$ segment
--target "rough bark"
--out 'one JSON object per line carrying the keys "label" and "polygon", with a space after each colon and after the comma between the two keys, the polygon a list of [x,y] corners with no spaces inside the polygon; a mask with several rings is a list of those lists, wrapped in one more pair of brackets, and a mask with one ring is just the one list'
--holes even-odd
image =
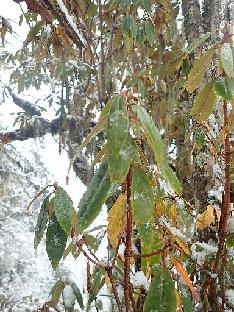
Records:
{"label": "rough bark", "polygon": [[[193,97],[185,90],[181,98],[181,104],[177,115],[178,125],[178,129],[176,137],[177,152],[176,167],[176,171],[179,178],[182,184],[184,197],[186,200],[193,201],[193,191],[191,185],[192,166],[191,155],[191,150],[192,148],[187,137],[187,134],[190,128],[190,120],[189,113],[192,107]],[[194,38],[198,38],[202,31],[202,28],[199,23],[201,18],[200,11],[200,3],[196,0],[188,0],[190,1],[183,0],[182,3],[182,11],[184,18],[184,29],[186,37],[188,44],[191,44],[193,42]],[[191,67],[193,62],[193,58],[190,59]]]}

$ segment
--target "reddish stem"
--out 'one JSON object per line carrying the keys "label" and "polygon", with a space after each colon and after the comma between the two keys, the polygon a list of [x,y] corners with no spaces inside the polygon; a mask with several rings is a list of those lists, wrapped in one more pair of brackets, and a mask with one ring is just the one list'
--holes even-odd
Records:
{"label": "reddish stem", "polygon": [[[230,180],[231,172],[231,152],[230,154],[231,148],[230,137],[229,132],[227,132],[225,140],[225,153],[224,157],[225,163],[225,188],[224,195],[221,212],[221,216],[219,226],[219,240],[218,251],[216,257],[216,259],[213,270],[215,273],[218,269],[218,265],[225,249],[225,240],[227,228],[227,224],[230,211],[230,200],[231,178]],[[224,117],[224,127],[228,127],[228,116],[227,101],[224,101],[223,105]]]}
{"label": "reddish stem", "polygon": [[126,236],[125,251],[124,272],[124,288],[125,300],[126,312],[130,312],[131,310],[131,294],[130,273],[130,260],[132,253],[132,218],[131,197],[131,167],[130,169],[127,176],[127,227]]}
{"label": "reddish stem", "polygon": [[134,258],[145,258],[157,255],[163,252],[167,249],[171,247],[171,244],[166,245],[164,248],[162,248],[157,250],[150,253],[146,254],[133,255]]}

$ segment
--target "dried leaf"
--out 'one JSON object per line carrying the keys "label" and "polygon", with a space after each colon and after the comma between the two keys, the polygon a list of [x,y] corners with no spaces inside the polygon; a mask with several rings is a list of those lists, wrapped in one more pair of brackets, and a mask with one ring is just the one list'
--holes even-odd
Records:
{"label": "dried leaf", "polygon": [[197,292],[195,288],[194,288],[190,279],[187,272],[180,262],[174,257],[172,259],[172,263],[173,263],[177,270],[180,274],[186,284],[189,288],[192,294],[192,295],[196,302],[199,302],[199,297]]}
{"label": "dried leaf", "polygon": [[115,34],[113,41],[113,48],[115,49],[119,48],[122,40],[122,34],[121,29],[118,29]]}
{"label": "dried leaf", "polygon": [[221,210],[211,205],[208,205],[206,210],[201,214],[199,216],[196,222],[196,227],[201,230],[205,229],[206,228],[216,221],[216,220],[218,221],[220,220]]}

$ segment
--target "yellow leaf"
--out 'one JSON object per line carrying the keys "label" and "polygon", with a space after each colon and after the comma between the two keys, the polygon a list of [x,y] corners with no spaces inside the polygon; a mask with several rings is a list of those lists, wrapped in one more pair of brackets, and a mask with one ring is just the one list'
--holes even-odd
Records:
{"label": "yellow leaf", "polygon": [[196,222],[196,227],[201,230],[205,229],[206,228],[216,221],[216,220],[218,221],[220,220],[221,210],[211,205],[208,205],[206,210],[201,214],[199,216]]}
{"label": "yellow leaf", "polygon": [[182,305],[182,300],[180,295],[177,289],[175,289],[176,300],[178,312],[183,312]]}
{"label": "yellow leaf", "polygon": [[165,207],[164,205],[160,203],[161,204],[155,205],[154,209],[155,209],[156,216],[159,218],[165,214]]}
{"label": "yellow leaf", "polygon": [[112,291],[112,285],[109,277],[107,273],[105,272],[104,274],[105,282],[109,291]]}
{"label": "yellow leaf", "polygon": [[133,40],[131,36],[130,35],[126,35],[124,38],[124,43],[127,53],[131,53],[133,50]]}
{"label": "yellow leaf", "polygon": [[214,50],[215,49],[211,48],[204,53],[202,55],[199,59],[195,61],[194,65],[190,72],[188,76],[188,79],[186,85],[186,89],[191,93],[198,87],[207,69],[207,68],[211,62],[213,57]]}
{"label": "yellow leaf", "polygon": [[107,144],[105,144],[101,150],[96,154],[94,159],[91,164],[91,168],[94,168],[97,163],[106,158],[106,156],[108,152]]}
{"label": "yellow leaf", "polygon": [[186,255],[190,255],[191,253],[191,252],[186,242],[180,238],[176,236],[174,236],[174,241],[179,245]]}
{"label": "yellow leaf", "polygon": [[109,212],[108,217],[108,221],[107,232],[110,243],[113,247],[117,247],[119,239],[123,235],[125,231],[126,225],[125,218],[126,220],[127,203],[126,194],[122,193],[118,198],[114,204]]}
{"label": "yellow leaf", "polygon": [[176,269],[180,274],[185,283],[189,288],[191,292],[194,299],[198,302],[199,300],[198,294],[195,288],[194,288],[190,279],[187,272],[180,262],[174,257],[172,258],[172,262],[176,268]]}
{"label": "yellow leaf", "polygon": [[195,99],[191,113],[191,115],[196,116],[197,121],[199,122],[206,121],[209,117],[212,112],[214,106],[216,101],[216,95],[214,91],[214,81],[209,81],[200,92]]}
{"label": "yellow leaf", "polygon": [[161,216],[165,215],[170,219],[176,222],[176,225],[179,225],[179,221],[177,215],[177,211],[176,204],[174,203],[171,204],[167,202],[169,201],[163,200],[163,202],[159,204],[156,204],[154,210],[155,208],[155,213],[158,218],[162,217]]}

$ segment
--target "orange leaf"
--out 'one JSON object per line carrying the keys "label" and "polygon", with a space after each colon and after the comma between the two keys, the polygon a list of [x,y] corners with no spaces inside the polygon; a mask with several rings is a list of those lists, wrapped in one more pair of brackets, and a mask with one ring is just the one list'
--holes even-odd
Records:
{"label": "orange leaf", "polygon": [[173,263],[177,270],[180,274],[186,284],[189,288],[192,294],[192,295],[196,302],[199,302],[199,297],[197,292],[195,288],[194,288],[190,279],[187,272],[180,262],[174,257],[172,259],[172,263]]}

